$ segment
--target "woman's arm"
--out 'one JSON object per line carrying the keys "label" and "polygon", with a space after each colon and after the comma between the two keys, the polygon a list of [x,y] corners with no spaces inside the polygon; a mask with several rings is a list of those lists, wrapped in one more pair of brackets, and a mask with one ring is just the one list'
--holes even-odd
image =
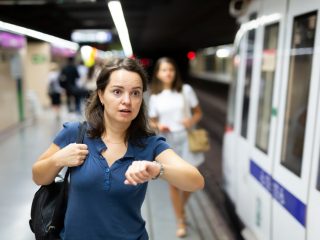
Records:
{"label": "woman's arm", "polygon": [[198,105],[192,109],[192,113],[193,113],[191,120],[192,119],[193,126],[194,125],[196,124],[201,120],[202,116],[202,110],[200,106],[201,105]]}
{"label": "woman's arm", "polygon": [[160,162],[163,166],[164,170],[164,174],[160,177],[167,181],[171,184],[184,191],[188,191],[192,192],[204,188],[204,179],[198,169],[193,166],[185,161],[180,157],[171,149],[167,149],[161,153],[156,157],[156,161]]}
{"label": "woman's arm", "polygon": [[160,133],[170,132],[170,131],[169,127],[165,125],[159,124],[158,118],[149,118],[150,126],[156,130],[157,131],[162,132]]}
{"label": "woman's arm", "polygon": [[197,107],[192,108],[192,116],[191,118],[187,118],[182,121],[183,125],[187,128],[190,128],[197,124],[201,119],[202,117],[202,111],[200,105],[195,106]]}
{"label": "woman's arm", "polygon": [[157,130],[158,130],[158,119],[156,118],[149,118],[150,121],[149,122],[151,127]]}
{"label": "woman's arm", "polygon": [[[156,161],[162,164],[164,171],[163,175],[160,177],[167,181],[171,184],[184,191],[188,191],[192,192],[203,188],[204,186],[204,178],[197,169],[182,159],[171,149],[165,150],[156,157]],[[125,184],[136,185],[148,181],[157,176],[160,172],[160,165],[153,162],[148,161],[144,160],[145,161],[134,161],[128,169],[125,174],[126,177]]]}
{"label": "woman's arm", "polygon": [[51,144],[49,148],[44,152],[34,164],[32,168],[33,181],[38,185],[47,185],[53,182],[55,178],[63,167],[67,166],[70,167],[81,165],[88,154],[87,145],[81,144],[72,143],[61,149],[60,147],[55,144]]}

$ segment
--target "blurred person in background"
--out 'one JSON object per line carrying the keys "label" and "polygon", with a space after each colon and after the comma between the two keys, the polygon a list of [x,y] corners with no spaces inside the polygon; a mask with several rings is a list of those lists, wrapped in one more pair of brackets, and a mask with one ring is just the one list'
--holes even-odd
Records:
{"label": "blurred person in background", "polygon": [[[187,130],[191,128],[199,122],[202,116],[202,112],[196,95],[191,86],[183,83],[176,64],[173,59],[163,57],[156,62],[151,84],[151,93],[149,101],[149,115],[151,126],[158,130],[165,138],[174,151],[184,159],[197,168],[204,161],[204,157],[203,153],[197,154],[190,152],[188,144]],[[177,229],[176,233],[177,237],[185,237],[187,233],[185,206],[190,195],[190,192],[186,191],[182,191],[174,185],[170,185],[170,193],[177,221]]]}
{"label": "blurred person in background", "polygon": [[85,67],[82,61],[77,67],[80,77],[77,83],[78,89],[77,93],[81,99],[81,104],[82,102],[82,100],[86,100],[95,89],[96,91],[96,81],[97,75],[95,75],[95,65],[93,65],[90,67]]}
{"label": "blurred person in background", "polygon": [[50,98],[51,102],[52,109],[54,110],[56,118],[58,121],[60,119],[60,115],[61,97],[62,89],[59,83],[59,73],[60,73],[58,64],[57,64],[53,62],[50,65],[50,70],[48,76],[48,94]]}
{"label": "blurred person in background", "polygon": [[86,97],[88,98],[92,92],[93,93],[96,89],[96,81],[97,77],[96,72],[95,65],[94,65],[88,68],[88,70],[86,80],[84,83],[84,87],[87,92],[87,96]]}
{"label": "blurred person in background", "polygon": [[79,89],[76,82],[80,77],[79,73],[76,66],[75,65],[74,61],[74,57],[69,57],[66,66],[63,67],[59,77],[60,79],[60,85],[64,88],[65,88],[67,100],[67,104],[68,110],[69,112],[73,112],[75,111],[80,114],[81,114],[80,102],[81,98],[78,93],[78,89]]}
{"label": "blurred person in background", "polygon": [[82,61],[81,60],[77,66],[77,70],[79,74],[79,78],[76,81],[76,83],[78,87],[82,87],[87,78],[88,71],[88,67],[84,65],[84,62]]}
{"label": "blurred person in background", "polygon": [[57,175],[63,167],[70,167],[70,181],[67,206],[64,227],[60,235],[62,240],[91,240],[122,240],[126,239],[135,240],[145,240],[149,239],[141,213],[141,207],[145,198],[148,182],[152,179],[162,178],[167,181],[173,186],[184,191],[193,191],[204,188],[204,179],[197,169],[184,160],[171,149],[163,137],[157,136],[148,126],[143,94],[147,86],[147,77],[142,66],[134,59],[125,58],[103,67],[97,79],[97,89],[91,95],[86,107],[87,131],[82,145],[75,142],[80,122],[65,123],[63,128],[57,135],[50,146],[33,165],[33,179],[36,184],[45,185],[52,183]]}

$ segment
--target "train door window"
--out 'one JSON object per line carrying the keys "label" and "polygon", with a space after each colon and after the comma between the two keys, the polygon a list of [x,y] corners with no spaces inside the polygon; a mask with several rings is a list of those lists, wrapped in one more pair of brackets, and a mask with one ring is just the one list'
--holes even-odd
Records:
{"label": "train door window", "polygon": [[264,37],[262,58],[261,71],[261,75],[259,91],[259,98],[258,113],[256,135],[256,147],[266,153],[268,152],[268,148],[270,128],[271,117],[272,109],[273,85],[274,81],[276,64],[277,48],[278,37],[279,23],[274,23],[276,24],[269,25],[265,27],[265,32]]}
{"label": "train door window", "polygon": [[[249,113],[250,97],[251,83],[252,79],[253,61],[254,54],[255,36],[255,29],[252,29],[248,31],[247,36],[247,43],[246,62],[245,77],[243,101],[242,112],[241,134],[242,136],[246,138],[247,137],[248,121]],[[256,19],[257,15],[256,13],[255,13],[251,15],[250,20]]]}
{"label": "train door window", "polygon": [[307,112],[309,89],[312,66],[313,50],[315,37],[317,13],[315,12],[311,12],[294,18],[292,35],[290,57],[286,103],[285,115],[283,131],[283,139],[281,155],[281,164],[286,167],[298,176],[301,174],[302,158],[304,144],[305,128]]}
{"label": "train door window", "polygon": [[225,130],[230,130],[234,128],[235,117],[236,93],[237,85],[238,81],[238,77],[240,61],[240,47],[242,46],[243,38],[239,41],[239,42],[237,46],[235,48],[235,53],[233,57],[233,58],[232,79],[230,89],[229,87],[228,99],[227,118],[227,127],[230,128]]}

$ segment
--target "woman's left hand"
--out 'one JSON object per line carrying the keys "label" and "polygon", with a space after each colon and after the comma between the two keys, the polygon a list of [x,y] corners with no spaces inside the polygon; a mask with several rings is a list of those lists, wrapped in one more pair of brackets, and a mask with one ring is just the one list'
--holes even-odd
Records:
{"label": "woman's left hand", "polygon": [[160,171],[160,167],[157,163],[149,161],[143,160],[139,161],[133,161],[125,173],[126,179],[124,183],[130,185],[135,185],[143,183],[150,180],[158,175]]}
{"label": "woman's left hand", "polygon": [[193,125],[193,123],[192,118],[186,118],[182,120],[182,123],[185,127],[186,128],[188,129],[192,127]]}

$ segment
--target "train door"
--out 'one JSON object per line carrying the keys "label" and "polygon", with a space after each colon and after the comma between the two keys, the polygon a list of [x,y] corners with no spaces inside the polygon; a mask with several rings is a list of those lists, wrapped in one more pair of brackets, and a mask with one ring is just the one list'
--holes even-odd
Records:
{"label": "train door", "polygon": [[320,210],[320,120],[319,116],[320,110],[320,99],[318,99],[316,117],[315,138],[315,142],[312,156],[311,177],[309,188],[309,197],[307,207],[307,221],[306,219],[307,225],[307,240],[318,240],[320,235],[319,221],[318,221]]}
{"label": "train door", "polygon": [[235,186],[236,174],[236,169],[234,168],[235,162],[234,149],[235,145],[234,118],[236,100],[236,93],[238,78],[238,72],[240,63],[239,58],[240,60],[240,52],[241,40],[235,47],[235,53],[233,59],[233,65],[234,70],[233,71],[232,80],[229,91],[228,99],[227,122],[225,128],[225,132],[223,138],[223,152],[222,156],[223,160],[222,162],[223,166],[223,187],[232,202],[235,202],[236,198],[236,190]]}
{"label": "train door", "polygon": [[257,27],[252,24],[257,22],[258,14],[260,6],[260,1],[255,1],[250,6],[248,10],[248,18],[239,30],[240,34],[237,35],[237,37],[242,33],[243,46],[241,46],[243,51],[241,58],[242,66],[239,72],[240,76],[239,76],[236,111],[235,131],[236,135],[236,142],[234,168],[237,169],[236,182],[237,195],[236,200],[236,211],[245,225],[250,226],[252,219],[252,201],[249,183],[249,160],[251,141],[250,137],[251,125],[251,121],[250,121],[252,113],[251,108],[252,83],[254,78],[255,60],[257,37]]}
{"label": "train door", "polygon": [[228,97],[227,120],[225,128],[225,132],[223,138],[223,155],[222,153],[223,161],[222,160],[223,168],[223,187],[232,202],[235,203],[237,199],[237,190],[236,186],[237,178],[236,157],[235,148],[236,150],[236,141],[237,137],[236,128],[236,116],[237,100],[239,97],[238,84],[239,86],[239,79],[245,66],[244,61],[240,60],[244,58],[244,49],[243,47],[245,38],[241,37],[235,41],[234,45],[233,64],[232,81],[230,85]]}
{"label": "train door", "polygon": [[274,169],[272,181],[272,240],[279,240],[287,239],[294,240],[302,240],[306,239],[306,215],[308,188],[311,168],[312,150],[314,136],[315,122],[315,117],[317,98],[317,91],[319,83],[318,74],[319,56],[314,54],[314,48],[318,33],[316,30],[319,24],[318,7],[319,5],[317,0],[300,1],[300,0],[289,1],[285,35],[282,82],[279,94],[281,96],[279,104],[278,125],[275,146],[275,156]]}
{"label": "train door", "polygon": [[253,130],[252,133],[253,144],[251,149],[249,158],[250,186],[252,190],[251,202],[253,202],[251,216],[252,221],[250,226],[257,238],[263,240],[267,240],[271,239],[271,210],[272,198],[271,189],[273,166],[274,144],[275,140],[277,108],[278,108],[278,94],[280,79],[281,62],[279,59],[281,52],[280,50],[283,45],[284,25],[287,2],[286,0],[269,0],[264,2],[261,11],[260,18],[259,37],[257,40],[260,42],[257,57],[257,63],[256,68],[258,72],[258,76],[253,85],[253,92],[252,99],[253,103],[252,108],[254,119],[251,126]]}

